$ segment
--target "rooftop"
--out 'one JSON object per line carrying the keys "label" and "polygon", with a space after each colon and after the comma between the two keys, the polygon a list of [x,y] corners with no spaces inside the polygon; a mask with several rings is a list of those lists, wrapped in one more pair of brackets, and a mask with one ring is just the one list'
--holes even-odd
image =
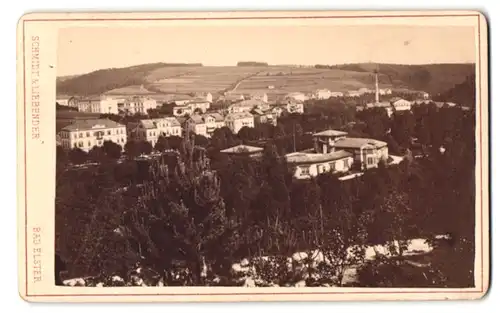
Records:
{"label": "rooftop", "polygon": [[62,130],[69,131],[81,131],[90,130],[98,128],[112,128],[125,127],[125,125],[120,124],[114,121],[107,119],[91,119],[93,120],[87,119],[89,120],[75,120],[73,123],[62,128]]}
{"label": "rooftop", "polygon": [[334,130],[327,130],[313,134],[314,137],[331,137],[346,136],[347,134],[347,132]]}
{"label": "rooftop", "polygon": [[263,148],[245,145],[238,145],[233,147],[222,150],[219,152],[226,153],[243,153],[241,154],[250,153],[255,153],[263,151]]}
{"label": "rooftop", "polygon": [[243,100],[235,103],[231,106],[240,107],[253,107],[262,105],[266,105],[267,104],[263,101],[259,99],[250,99],[248,100]]}
{"label": "rooftop", "polygon": [[344,137],[346,138],[341,138],[336,141],[333,145],[334,147],[339,148],[360,148],[363,146],[367,145],[371,145],[375,147],[376,148],[381,148],[387,146],[387,143],[385,142],[369,138],[360,138]]}
{"label": "rooftop", "polygon": [[337,151],[325,154],[316,153],[296,152],[288,154],[285,157],[288,163],[299,164],[304,164],[323,163],[327,162],[341,159],[349,157],[352,157],[352,154],[343,150],[339,150],[341,151]]}
{"label": "rooftop", "polygon": [[253,118],[253,115],[247,112],[243,112],[241,113],[231,113],[226,116],[226,120],[234,120],[246,118]]}

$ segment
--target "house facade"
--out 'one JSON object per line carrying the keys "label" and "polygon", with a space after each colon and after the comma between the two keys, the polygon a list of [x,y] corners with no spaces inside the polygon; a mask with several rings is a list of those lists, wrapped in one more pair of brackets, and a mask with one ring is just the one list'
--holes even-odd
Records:
{"label": "house facade", "polygon": [[294,99],[289,99],[288,101],[287,99],[286,106],[287,112],[291,114],[303,114],[304,112],[304,104],[302,101],[292,100]]}
{"label": "house facade", "polygon": [[378,167],[379,161],[384,161],[388,159],[388,148],[386,142],[376,140],[368,138],[358,138],[344,137],[338,139],[333,143],[334,151],[342,150],[351,153],[355,162],[357,162],[362,170]]}
{"label": "house facade", "polygon": [[56,99],[56,103],[62,106],[77,107],[77,102],[78,102],[76,98],[72,96],[57,96]]}
{"label": "house facade", "polygon": [[247,99],[249,100],[244,100],[237,102],[233,104],[228,108],[228,112],[231,113],[242,113],[249,112],[256,108],[258,109],[265,110],[269,109],[270,107],[268,103],[263,101],[264,100],[256,99]]}
{"label": "house facade", "polygon": [[319,89],[315,91],[313,95],[315,99],[319,99],[320,100],[325,99],[329,99],[330,98],[332,94],[330,90],[326,89]]}
{"label": "house facade", "polygon": [[154,99],[146,97],[130,97],[132,98],[121,99],[117,99],[118,103],[118,110],[125,113],[132,114],[147,114],[149,109],[157,109],[158,105],[157,101]]}
{"label": "house facade", "polygon": [[391,103],[395,111],[400,111],[411,110],[412,104],[412,102],[401,98],[393,98],[392,100],[391,98]]}
{"label": "house facade", "polygon": [[71,124],[64,127],[59,131],[58,135],[60,139],[61,146],[65,149],[69,150],[73,148],[78,148],[87,152],[96,146],[102,146],[105,141],[111,141],[119,145],[123,148],[127,141],[127,133],[125,125],[123,125],[108,119],[97,119],[93,120],[90,119],[86,120],[76,120]]}
{"label": "house facade", "polygon": [[323,154],[314,153],[296,152],[288,154],[285,156],[288,166],[296,179],[309,179],[324,173],[344,173],[350,170],[354,161],[351,153],[344,151],[336,151]]}
{"label": "house facade", "polygon": [[251,111],[251,114],[253,114],[255,120],[255,124],[270,124],[274,126],[278,125],[277,124],[277,117],[279,116],[270,109],[265,111],[259,109],[255,109]]}
{"label": "house facade", "polygon": [[225,118],[225,125],[235,134],[236,134],[242,129],[240,128],[247,127],[254,128],[254,119],[253,115],[247,112],[242,112],[244,113],[232,113],[228,114]]}
{"label": "house facade", "polygon": [[303,102],[306,100],[306,96],[304,93],[300,92],[291,92],[293,93],[289,93],[284,97],[285,101],[288,100],[294,100]]}
{"label": "house facade", "polygon": [[130,123],[127,126],[127,131],[128,135],[131,140],[140,141],[148,141],[153,147],[158,140],[160,136],[166,137],[175,136],[182,137],[182,128],[179,122],[176,118],[170,117],[164,117],[166,118],[146,119],[141,120],[137,123]]}
{"label": "house facade", "polygon": [[213,133],[216,129],[224,127],[225,125],[224,117],[218,113],[208,113],[201,115],[195,114],[190,117],[186,122],[186,126],[189,131],[194,133],[200,135],[207,137],[211,137]]}
{"label": "house facade", "polygon": [[80,112],[92,113],[111,114],[118,114],[118,100],[108,97],[98,97],[100,98],[95,98],[79,99],[77,103],[77,107]]}
{"label": "house facade", "polygon": [[341,92],[337,91],[338,92],[331,92],[331,97],[335,97],[335,98],[339,97],[343,97],[345,95]]}

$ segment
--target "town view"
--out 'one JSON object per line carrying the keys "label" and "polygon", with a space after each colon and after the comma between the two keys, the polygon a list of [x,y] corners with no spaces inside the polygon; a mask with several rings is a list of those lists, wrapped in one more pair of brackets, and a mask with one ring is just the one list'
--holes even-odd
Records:
{"label": "town view", "polygon": [[363,287],[434,287],[461,288],[474,286],[475,174],[475,63],[394,64],[382,62],[274,65],[263,60],[240,60],[231,66],[160,62],[95,70],[76,75],[62,75],[57,78],[56,115],[56,251],[55,280],[57,285],[97,287],[122,286]]}

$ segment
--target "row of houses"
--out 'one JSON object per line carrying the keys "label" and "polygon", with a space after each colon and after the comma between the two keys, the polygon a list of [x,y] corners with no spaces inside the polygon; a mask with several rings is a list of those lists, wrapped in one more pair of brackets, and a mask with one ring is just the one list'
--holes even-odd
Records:
{"label": "row of houses", "polygon": [[80,112],[90,113],[111,114],[127,113],[130,114],[146,114],[151,109],[156,109],[158,106],[158,102],[154,99],[147,97],[137,96],[133,96],[122,98],[113,97],[111,96],[102,95],[98,97],[76,98],[78,97],[67,97],[61,96],[56,99],[56,103],[63,106],[74,107]]}
{"label": "row of houses", "polygon": [[[285,159],[289,169],[296,179],[309,179],[317,176],[323,173],[331,173],[340,174],[349,172],[353,170],[360,170],[362,171],[377,167],[381,161],[387,161],[389,157],[387,143],[382,141],[366,138],[348,137],[346,132],[334,130],[327,130],[313,135],[314,141],[314,148],[310,150],[290,153],[285,155]],[[263,148],[244,145],[240,145],[226,149],[220,151],[230,156],[235,157],[243,155],[258,158],[262,157],[263,152]]]}

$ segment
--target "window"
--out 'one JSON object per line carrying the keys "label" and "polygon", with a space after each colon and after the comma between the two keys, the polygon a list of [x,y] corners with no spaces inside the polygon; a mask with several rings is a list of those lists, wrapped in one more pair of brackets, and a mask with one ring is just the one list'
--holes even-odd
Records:
{"label": "window", "polygon": [[299,167],[300,175],[301,176],[309,176],[309,168],[307,167]]}
{"label": "window", "polygon": [[79,138],[83,138],[83,134],[81,131],[79,134]]}
{"label": "window", "polygon": [[89,140],[88,142],[88,147],[92,146],[91,145],[91,142]]}
{"label": "window", "polygon": [[107,133],[107,135],[111,135],[111,130],[108,130]]}
{"label": "window", "polygon": [[349,166],[349,160],[348,159],[344,159],[343,162],[344,169],[347,169]]}
{"label": "window", "polygon": [[97,144],[100,146],[101,144],[102,146],[102,140],[98,140]]}
{"label": "window", "polygon": [[326,172],[326,168],[324,164],[320,164],[319,166],[318,164],[318,173],[320,174]]}
{"label": "window", "polygon": [[75,141],[74,146],[76,149],[77,147],[77,143]]}
{"label": "window", "polygon": [[84,146],[83,141],[79,141],[78,143],[78,147],[81,148]]}
{"label": "window", "polygon": [[86,137],[90,137],[90,132],[86,132]]}

